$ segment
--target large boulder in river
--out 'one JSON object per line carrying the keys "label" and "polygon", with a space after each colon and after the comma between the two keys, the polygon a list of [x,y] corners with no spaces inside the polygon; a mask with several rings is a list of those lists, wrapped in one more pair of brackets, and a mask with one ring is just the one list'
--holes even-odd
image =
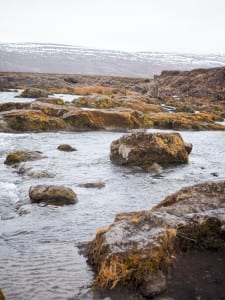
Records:
{"label": "large boulder in river", "polygon": [[[137,289],[143,296],[151,299],[165,290],[168,282],[168,287],[176,288],[177,281],[174,283],[169,273],[171,265],[179,265],[184,256],[186,260],[186,266],[177,268],[179,273],[176,278],[179,278],[182,289],[188,289],[194,291],[198,290],[199,300],[208,298],[204,293],[204,286],[198,287],[198,279],[191,282],[184,280],[184,273],[189,272],[189,278],[197,278],[194,269],[201,277],[207,275],[210,283],[216,280],[218,289],[222,294],[217,296],[224,296],[224,288],[225,280],[223,267],[222,274],[218,274],[219,270],[214,268],[214,264],[220,265],[225,263],[225,181],[220,182],[210,182],[183,189],[167,197],[158,205],[151,210],[118,214],[113,224],[106,228],[99,229],[94,239],[87,246],[87,252],[89,261],[94,267],[97,272],[95,279],[95,287],[102,288],[113,288],[118,285]],[[192,254],[196,258],[188,272],[186,268],[189,264],[189,258],[193,263]],[[209,266],[204,270],[201,261],[202,256],[207,257],[204,264]],[[213,267],[216,273],[210,272]],[[221,260],[220,252],[224,253]]]}
{"label": "large boulder in river", "polygon": [[119,165],[136,166],[140,167],[144,170],[148,171],[155,162],[161,165],[180,164],[188,162],[188,156],[191,151],[191,144],[185,144],[180,134],[178,133],[147,133],[139,132],[129,135],[123,136],[119,139],[112,142],[111,147],[111,151],[110,158],[112,162]]}
{"label": "large boulder in river", "polygon": [[19,96],[16,97],[27,98],[36,98],[34,99],[38,98],[43,97],[48,97],[48,92],[44,90],[36,88],[29,88],[25,89]]}
{"label": "large boulder in river", "polygon": [[16,151],[8,154],[4,162],[5,164],[10,165],[14,165],[23,162],[28,161],[32,161],[37,160],[43,158],[42,153],[43,152],[37,151]]}
{"label": "large boulder in river", "polygon": [[61,205],[74,204],[78,201],[76,193],[70,188],[58,185],[36,185],[38,186],[34,186],[30,187],[29,192],[29,196],[32,202],[36,203],[40,203],[42,202],[46,204],[47,205]]}

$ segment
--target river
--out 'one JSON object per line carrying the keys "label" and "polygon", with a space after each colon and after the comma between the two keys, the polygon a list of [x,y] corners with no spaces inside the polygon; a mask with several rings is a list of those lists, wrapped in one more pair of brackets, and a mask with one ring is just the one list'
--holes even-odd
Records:
{"label": "river", "polygon": [[[167,195],[183,187],[209,180],[216,180],[225,179],[225,135],[223,131],[180,132],[185,141],[193,144],[193,150],[190,156],[189,164],[165,169],[160,176],[114,165],[110,162],[109,155],[110,143],[124,133],[100,131],[96,132],[68,133],[63,132],[53,133],[30,133],[18,134],[0,133],[0,285],[5,295],[7,300],[28,300],[101,299],[100,296],[93,295],[89,288],[93,278],[93,273],[86,263],[85,258],[78,253],[78,244],[92,239],[97,229],[110,224],[113,220],[116,213],[139,210],[149,209]],[[29,187],[38,184],[59,184],[73,188],[80,200],[76,205],[61,207],[49,206],[43,207],[30,203],[28,193]],[[29,175],[17,174],[14,168],[4,165],[4,160],[7,154],[15,150],[35,150],[42,151],[45,158],[37,161],[23,163],[25,168],[29,168]],[[87,189],[77,186],[84,182],[105,182],[105,189]],[[57,145],[67,143],[77,148],[76,152],[67,153],[57,150]],[[47,177],[41,177],[46,170]],[[122,296],[114,299],[125,299]]]}

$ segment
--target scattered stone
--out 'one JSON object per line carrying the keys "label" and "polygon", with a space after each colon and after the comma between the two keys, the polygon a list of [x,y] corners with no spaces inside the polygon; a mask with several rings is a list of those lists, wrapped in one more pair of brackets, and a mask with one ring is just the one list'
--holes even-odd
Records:
{"label": "scattered stone", "polygon": [[[209,182],[182,189],[176,193],[170,195],[151,210],[137,212],[123,213],[117,215],[113,224],[108,227],[98,230],[95,239],[87,245],[88,262],[93,265],[97,273],[95,280],[95,287],[102,288],[114,288],[115,286],[134,287],[145,297],[150,298],[164,291],[166,287],[167,275],[170,269],[171,265],[179,264],[180,258],[184,256],[188,252],[190,258],[192,252],[199,251],[199,258],[201,254],[214,253],[224,253],[225,204],[225,181],[219,182]],[[217,287],[224,292],[224,277]],[[181,276],[181,284],[188,289],[188,284],[182,281]],[[215,273],[210,280],[217,278]],[[199,264],[199,271],[201,274],[201,264]],[[195,280],[194,282],[193,291],[195,288]]]}
{"label": "scattered stone", "polygon": [[70,204],[75,204],[78,200],[77,196],[74,191],[70,188],[64,187],[65,186],[53,185],[39,185],[35,186],[31,186],[29,190],[29,194],[30,198],[33,203],[39,203],[43,202],[47,205],[58,205],[60,206]]}
{"label": "scattered stone", "polygon": [[37,151],[14,151],[16,152],[9,153],[6,158],[4,162],[5,164],[10,165],[14,165],[23,162],[28,161],[32,161],[36,160],[41,159],[43,158],[42,153],[43,152]]}
{"label": "scattered stone", "polygon": [[105,187],[105,183],[99,182],[95,182],[97,183],[89,183],[81,184],[77,185],[80,187],[89,188],[94,188],[101,189]]}
{"label": "scattered stone", "polygon": [[62,144],[58,146],[57,149],[61,151],[70,152],[77,151],[77,149],[73,147],[68,144]]}
{"label": "scattered stone", "polygon": [[216,172],[212,172],[211,175],[217,177],[220,175]]}
{"label": "scattered stone", "polygon": [[147,133],[140,132],[124,136],[117,140],[112,142],[111,147],[111,151],[110,158],[112,162],[119,165],[134,166],[138,166],[147,171],[155,163],[165,166],[173,164],[180,164],[188,162],[188,156],[191,150],[190,145],[186,145],[183,140],[179,133]]}

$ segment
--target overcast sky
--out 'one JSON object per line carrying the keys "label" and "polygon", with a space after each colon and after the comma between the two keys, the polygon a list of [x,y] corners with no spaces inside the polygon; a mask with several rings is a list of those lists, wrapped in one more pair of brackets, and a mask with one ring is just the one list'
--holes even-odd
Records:
{"label": "overcast sky", "polygon": [[132,51],[167,51],[201,53],[225,53],[225,0],[0,0],[0,42],[36,42],[70,44],[105,49],[110,49]]}

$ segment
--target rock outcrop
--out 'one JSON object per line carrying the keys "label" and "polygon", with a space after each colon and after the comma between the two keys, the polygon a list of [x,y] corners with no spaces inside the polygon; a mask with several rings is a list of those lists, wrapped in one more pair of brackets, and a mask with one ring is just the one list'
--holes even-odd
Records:
{"label": "rock outcrop", "polygon": [[[117,215],[113,224],[106,228],[103,228],[98,231],[93,241],[88,244],[87,249],[89,263],[93,265],[96,271],[95,286],[101,288],[120,286],[124,286],[134,288],[146,298],[152,298],[161,293],[166,289],[167,279],[171,265],[176,263],[178,256],[182,256],[184,252],[189,251],[191,257],[191,252],[197,250],[203,253],[206,251],[224,251],[225,239],[225,181],[220,182],[210,182],[183,189],[167,197],[155,207],[151,210],[127,213],[122,213]],[[183,282],[184,287],[187,283]]]}
{"label": "rock outcrop", "polygon": [[29,196],[32,202],[35,203],[39,203],[43,202],[46,205],[57,205],[61,206],[63,205],[74,204],[78,201],[77,196],[74,191],[70,188],[64,187],[65,186],[51,185],[36,185],[38,186],[34,186],[30,187],[29,192]]}
{"label": "rock outcrop", "polygon": [[148,171],[155,162],[161,165],[165,166],[173,164],[180,164],[188,162],[188,156],[191,150],[190,144],[185,144],[182,138],[179,133],[147,133],[139,132],[130,135],[126,135],[117,140],[113,141],[111,145],[111,149],[110,158],[113,163],[120,165],[133,166],[137,166],[142,168],[143,170]]}
{"label": "rock outcrop", "polygon": [[5,164],[9,165],[13,165],[18,164],[22,162],[28,161],[32,161],[37,160],[43,158],[42,153],[43,152],[37,151],[14,151],[16,152],[9,153],[6,158],[4,162]]}

